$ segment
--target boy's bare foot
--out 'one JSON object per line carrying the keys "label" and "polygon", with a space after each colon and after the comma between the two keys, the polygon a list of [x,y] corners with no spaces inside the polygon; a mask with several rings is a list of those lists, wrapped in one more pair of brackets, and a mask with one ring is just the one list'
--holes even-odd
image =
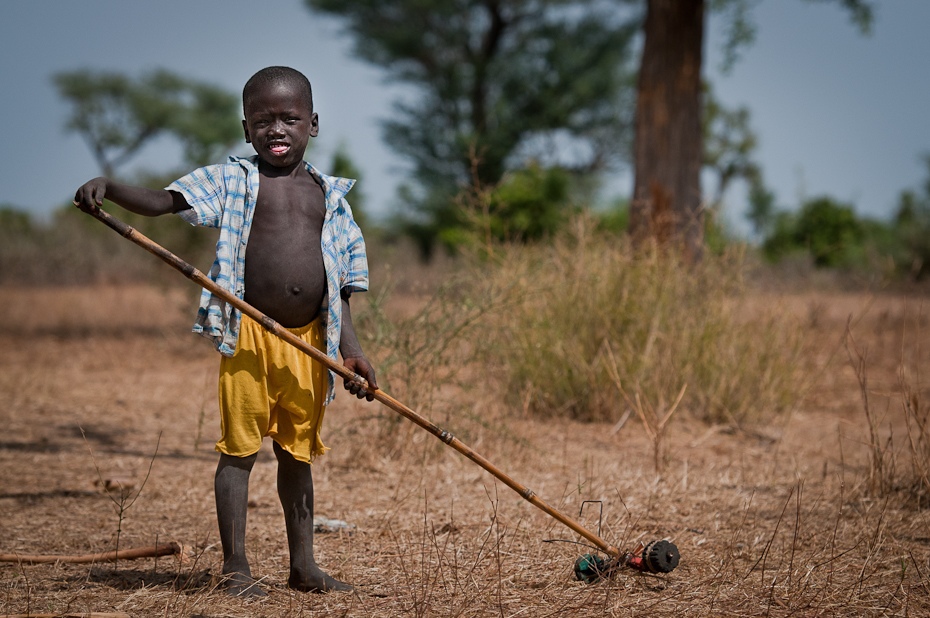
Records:
{"label": "boy's bare foot", "polygon": [[234,572],[223,574],[224,580],[222,586],[230,596],[252,598],[266,597],[267,593],[261,588],[256,580],[250,576],[243,573]]}
{"label": "boy's bare foot", "polygon": [[292,569],[288,581],[288,587],[301,592],[306,592],[323,593],[333,591],[353,591],[353,586],[335,579],[324,572],[314,565],[308,572],[304,573],[297,569]]}

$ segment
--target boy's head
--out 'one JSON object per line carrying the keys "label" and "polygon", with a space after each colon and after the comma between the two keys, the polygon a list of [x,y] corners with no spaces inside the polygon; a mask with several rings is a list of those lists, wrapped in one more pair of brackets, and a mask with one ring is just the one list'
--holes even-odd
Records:
{"label": "boy's head", "polygon": [[274,85],[287,84],[299,90],[304,94],[309,111],[313,112],[312,87],[307,77],[299,71],[289,67],[279,66],[271,66],[258,71],[248,80],[243,89],[243,110],[247,115],[249,106],[253,101],[256,94]]}
{"label": "boy's head", "polygon": [[244,129],[246,142],[252,144],[261,160],[274,167],[283,168],[294,166],[301,162],[310,138],[318,135],[318,116],[313,111],[311,84],[302,73],[293,69],[275,66],[263,69],[250,78],[243,90]]}

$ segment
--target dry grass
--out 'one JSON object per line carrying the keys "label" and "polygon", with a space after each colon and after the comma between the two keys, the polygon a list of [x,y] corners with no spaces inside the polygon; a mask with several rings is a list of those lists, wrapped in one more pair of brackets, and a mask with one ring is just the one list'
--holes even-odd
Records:
{"label": "dry grass", "polygon": [[701,264],[684,268],[676,257],[660,251],[633,250],[627,238],[598,233],[592,222],[579,216],[569,231],[543,247],[513,247],[500,254],[501,267],[487,269],[488,286],[509,300],[510,306],[489,329],[497,343],[492,349],[499,373],[507,379],[506,388],[511,404],[524,406],[531,414],[618,422],[628,409],[648,408],[663,418],[678,400],[686,413],[705,420],[747,426],[793,408],[799,399],[799,384],[815,372],[796,316],[784,312],[777,304],[749,311],[751,295],[743,277],[745,269],[741,250],[722,257],[710,256]]}
{"label": "dry grass", "polygon": [[[901,376],[905,375],[911,404],[924,411],[927,391],[916,370],[930,360],[912,323],[922,321],[902,298],[820,292],[778,297],[779,306],[799,320],[814,361],[824,368],[795,411],[747,433],[677,415],[665,428],[669,465],[657,476],[651,440],[638,424],[581,423],[559,418],[538,418],[505,409],[490,388],[442,389],[430,400],[434,419],[557,507],[575,517],[585,499],[603,501],[603,536],[622,547],[665,536],[680,546],[682,566],[664,578],[623,572],[611,581],[588,586],[571,579],[572,563],[585,548],[546,539],[573,539],[568,531],[427,434],[403,424],[392,441],[384,442],[384,409],[340,396],[328,412],[324,440],[333,450],[316,465],[317,513],[356,524],[354,534],[317,534],[317,556],[326,569],[358,586],[355,594],[315,596],[291,592],[285,587],[287,560],[282,519],[274,488],[274,458],[264,451],[253,471],[248,544],[254,572],[264,579],[271,596],[260,602],[241,602],[214,589],[221,559],[213,514],[216,356],[207,343],[186,333],[195,294],[188,289],[90,287],[82,289],[0,288],[0,424],[6,429],[0,441],[0,552],[71,554],[113,549],[118,528],[122,548],[177,539],[189,549],[186,564],[165,558],[108,565],[0,565],[0,613],[122,611],[134,616],[673,616],[918,616],[930,613],[930,513],[908,488],[911,455],[921,444],[902,411]],[[857,376],[841,349],[847,322],[867,361],[872,411],[881,445],[892,432],[896,480],[884,494],[870,490],[870,441]],[[157,456],[144,490],[120,523],[108,496],[94,485],[99,476],[142,484],[160,436]],[[581,519],[596,528],[597,508],[587,507]],[[143,328],[126,317],[141,312]],[[773,299],[754,296],[760,306],[771,306]]]}

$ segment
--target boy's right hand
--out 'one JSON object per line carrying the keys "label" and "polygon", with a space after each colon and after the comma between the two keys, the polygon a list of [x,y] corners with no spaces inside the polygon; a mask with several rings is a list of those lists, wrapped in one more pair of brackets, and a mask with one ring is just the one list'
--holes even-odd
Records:
{"label": "boy's right hand", "polygon": [[108,181],[106,177],[98,177],[89,181],[80,187],[76,192],[73,200],[73,204],[82,211],[92,214],[96,212],[102,204],[106,194]]}

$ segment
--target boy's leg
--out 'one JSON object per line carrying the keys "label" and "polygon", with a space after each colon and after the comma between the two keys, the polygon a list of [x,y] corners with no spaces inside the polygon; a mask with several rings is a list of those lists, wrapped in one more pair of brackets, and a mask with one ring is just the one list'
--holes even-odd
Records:
{"label": "boy's leg", "polygon": [[257,453],[246,457],[235,457],[221,453],[215,476],[215,495],[217,515],[224,558],[223,573],[226,577],[225,586],[229,593],[238,596],[266,596],[251,575],[245,551],[245,540],[248,499],[248,483],[251,470],[257,457]]}
{"label": "boy's leg", "polygon": [[277,487],[284,512],[290,557],[290,573],[288,587],[305,592],[347,591],[352,590],[352,586],[333,578],[320,570],[315,561],[313,551],[313,520],[314,498],[311,465],[297,460],[274,441],[274,451],[278,460]]}

